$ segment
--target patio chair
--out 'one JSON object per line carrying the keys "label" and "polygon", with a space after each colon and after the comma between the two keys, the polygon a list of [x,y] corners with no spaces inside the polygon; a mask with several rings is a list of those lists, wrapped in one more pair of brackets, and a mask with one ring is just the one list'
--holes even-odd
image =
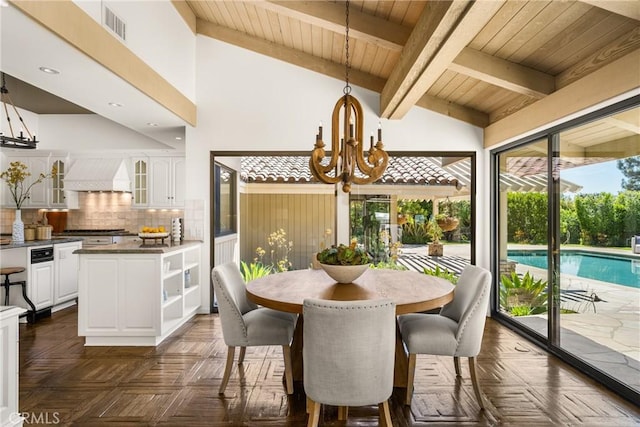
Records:
{"label": "patio chair", "polygon": [[388,401],[393,390],[395,343],[395,303],[389,300],[353,301],[331,301],[315,299],[306,299],[303,306],[304,326],[303,335],[304,387],[308,401],[309,415],[308,426],[317,426],[321,404],[339,406],[338,416],[339,420],[347,420],[348,406],[360,406],[378,404],[380,413],[380,425],[392,427]]}
{"label": "patio chair", "polygon": [[405,404],[410,406],[412,398],[417,354],[445,355],[453,356],[456,376],[460,377],[459,357],[468,357],[471,378],[475,395],[481,409],[485,409],[476,375],[475,364],[475,357],[480,351],[489,300],[491,281],[491,274],[488,270],[468,264],[463,271],[455,288],[453,301],[443,307],[439,314],[425,314],[415,313],[398,316],[399,331],[409,353],[407,391]]}
{"label": "patio chair", "polygon": [[281,345],[284,358],[286,390],[287,394],[293,394],[293,374],[291,360],[291,343],[297,319],[296,315],[258,306],[247,299],[244,280],[236,264],[232,263],[226,263],[212,269],[211,275],[218,302],[218,306],[225,344],[228,346],[228,350],[224,374],[219,390],[219,394],[224,394],[230,375],[234,360],[236,346],[240,346],[240,353],[238,363],[242,365],[247,346],[264,346]]}

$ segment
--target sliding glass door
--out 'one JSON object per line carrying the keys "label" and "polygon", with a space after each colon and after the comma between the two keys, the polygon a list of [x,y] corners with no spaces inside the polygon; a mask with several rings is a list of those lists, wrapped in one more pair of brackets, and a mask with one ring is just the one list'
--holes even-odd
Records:
{"label": "sliding glass door", "polygon": [[494,233],[496,237],[494,270],[498,272],[495,307],[496,318],[512,325],[553,352],[622,394],[637,401],[640,391],[640,246],[635,245],[636,239],[640,244],[640,109],[635,99],[493,152],[494,176]]}
{"label": "sliding glass door", "polygon": [[640,108],[636,107],[558,133],[558,160],[559,179],[574,182],[582,187],[579,192],[560,195],[559,262],[560,314],[557,322],[559,326],[559,347],[579,357],[590,365],[640,391],[640,255],[632,251],[631,242],[640,232],[640,141],[638,123],[640,115]]}
{"label": "sliding glass door", "polygon": [[499,182],[497,200],[498,208],[499,290],[499,311],[523,326],[542,336],[547,336],[548,310],[548,271],[547,267],[548,229],[548,175],[547,171],[548,143],[546,138],[511,149],[497,156]]}

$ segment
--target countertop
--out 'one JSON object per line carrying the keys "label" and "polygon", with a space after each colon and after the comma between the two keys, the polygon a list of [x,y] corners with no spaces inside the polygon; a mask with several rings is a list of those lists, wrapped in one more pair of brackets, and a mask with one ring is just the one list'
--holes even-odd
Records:
{"label": "countertop", "polygon": [[70,237],[55,237],[49,240],[36,240],[26,241],[23,243],[11,243],[4,245],[0,245],[0,250],[31,247],[38,246],[45,246],[58,244],[72,242],[80,242],[83,240],[82,238],[69,236]]}
{"label": "countertop", "polygon": [[89,236],[136,236],[139,234],[128,231],[93,231],[87,230],[85,231],[64,232],[60,233],[53,233],[53,237]]}
{"label": "countertop", "polygon": [[167,239],[167,243],[163,245],[144,245],[139,242],[129,242],[91,247],[75,250],[74,253],[82,255],[85,254],[164,254],[169,253],[189,247],[202,244],[202,241],[198,240],[176,242],[172,242]]}

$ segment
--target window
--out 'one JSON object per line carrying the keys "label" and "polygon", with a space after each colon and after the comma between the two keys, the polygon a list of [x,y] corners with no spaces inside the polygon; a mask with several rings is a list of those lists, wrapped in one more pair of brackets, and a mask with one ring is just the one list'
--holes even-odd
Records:
{"label": "window", "polygon": [[236,200],[235,196],[236,192],[236,172],[218,163],[214,163],[214,236],[221,236],[235,233],[237,229],[237,215]]}
{"label": "window", "polygon": [[640,162],[640,136],[637,129],[640,112],[637,97],[493,151],[494,176],[493,183],[495,245],[493,250],[498,274],[494,314],[496,319],[512,325],[545,346],[549,350],[628,398],[637,399],[640,394],[640,351],[638,301],[640,294],[640,258],[633,252],[632,241],[640,228],[640,188],[637,177],[637,166]]}

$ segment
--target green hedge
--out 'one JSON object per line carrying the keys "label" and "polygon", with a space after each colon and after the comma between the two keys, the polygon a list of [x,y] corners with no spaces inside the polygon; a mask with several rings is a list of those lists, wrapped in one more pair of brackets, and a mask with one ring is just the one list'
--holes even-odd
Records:
{"label": "green hedge", "polygon": [[[565,244],[569,243],[599,246],[628,246],[629,239],[635,234],[640,233],[640,191],[627,190],[614,195],[609,193],[579,194],[574,197],[562,196],[560,216],[561,242]],[[507,194],[508,224],[508,241],[517,243],[546,244],[548,221],[547,205],[548,197],[546,193],[520,193],[515,192]]]}

